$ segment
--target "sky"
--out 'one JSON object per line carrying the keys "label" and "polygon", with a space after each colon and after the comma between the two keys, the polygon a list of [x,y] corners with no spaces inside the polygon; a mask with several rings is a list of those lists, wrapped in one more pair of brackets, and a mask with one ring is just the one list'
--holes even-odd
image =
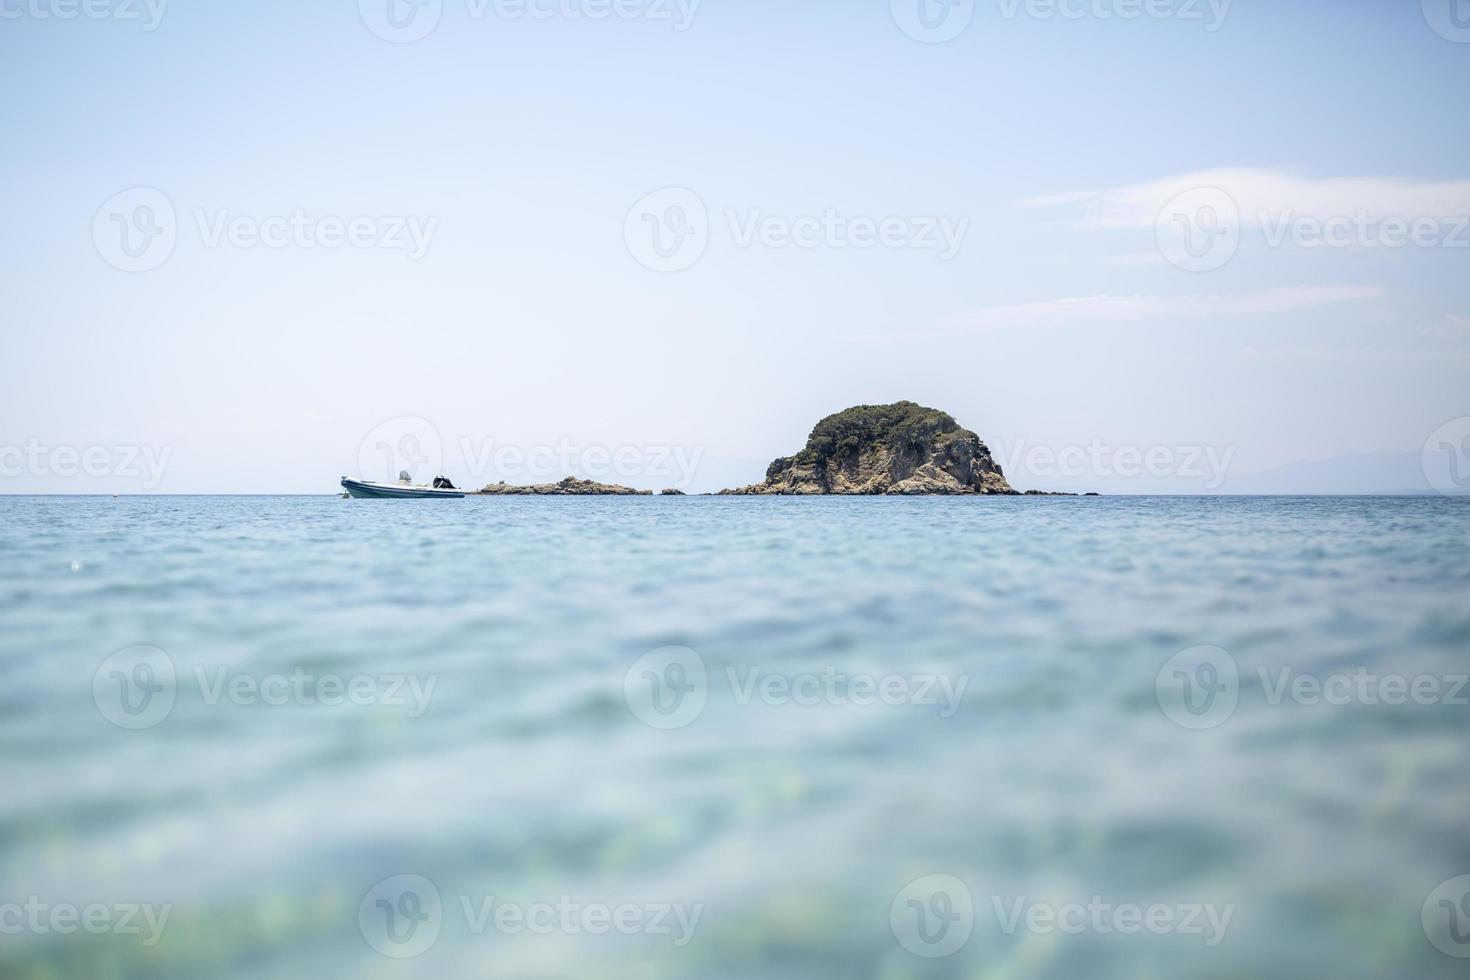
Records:
{"label": "sky", "polygon": [[[988,442],[1018,488],[1117,490],[1279,488],[1360,467],[1380,482],[1470,486],[1470,3],[1459,0],[783,0],[335,0],[222,4],[190,0],[0,0],[0,202],[10,228],[1,238],[0,492],[334,493],[339,476],[446,475],[462,486],[586,476],[647,488],[715,489],[759,481],[770,459],[796,451],[818,418],[851,405],[908,399],[945,410]],[[1437,477],[1417,464],[1442,450],[1452,468]]]}

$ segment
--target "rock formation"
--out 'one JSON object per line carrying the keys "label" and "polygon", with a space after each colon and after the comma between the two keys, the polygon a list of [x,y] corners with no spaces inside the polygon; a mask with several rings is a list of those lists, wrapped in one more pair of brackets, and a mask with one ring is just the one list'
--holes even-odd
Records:
{"label": "rock formation", "polygon": [[651,495],[651,491],[639,490],[625,486],[604,484],[589,480],[580,480],[574,477],[567,477],[555,484],[511,485],[502,482],[484,487],[478,493],[482,494],[521,495]]}
{"label": "rock formation", "polygon": [[794,456],[778,458],[768,468],[764,483],[720,492],[724,494],[958,494],[1016,495],[982,440],[945,413],[904,401],[886,405],[860,405],[822,419],[812,431],[804,449]]}

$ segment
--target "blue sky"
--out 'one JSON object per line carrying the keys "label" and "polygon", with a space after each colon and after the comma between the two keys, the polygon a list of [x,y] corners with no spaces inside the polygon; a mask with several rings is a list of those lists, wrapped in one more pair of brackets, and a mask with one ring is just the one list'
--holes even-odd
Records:
{"label": "blue sky", "polygon": [[[93,0],[93,16],[66,17],[69,0],[0,0],[0,195],[12,232],[0,238],[6,383],[0,395],[0,491],[323,492],[407,433],[457,483],[554,477],[561,468],[640,485],[709,489],[759,480],[770,458],[796,450],[817,418],[851,404],[908,398],[946,409],[988,441],[1023,486],[1144,487],[1091,464],[1082,476],[1036,470],[1032,449],[1214,447],[1238,474],[1353,453],[1417,454],[1434,431],[1470,412],[1470,200],[1470,40],[1437,2],[1154,2],[1155,16],[1122,17],[1130,0],[1074,0],[1053,16],[1043,1],[931,7],[931,22],[964,29],[940,44],[911,37],[913,2],[624,1],[606,18],[577,0],[509,4],[431,0],[417,19],[387,1],[230,4]],[[1194,228],[1221,192],[1238,213],[1225,219],[1227,253],[1172,262],[1170,210],[1182,195]],[[695,228],[690,250],[659,260],[651,234],[673,243],[678,227]],[[1422,244],[1383,247],[1393,219],[1420,230]],[[94,452],[93,476],[55,458],[58,446]],[[1342,240],[1313,245],[1313,234],[1335,221]],[[597,467],[622,449],[623,471]],[[124,458],[162,460],[154,474]]]}

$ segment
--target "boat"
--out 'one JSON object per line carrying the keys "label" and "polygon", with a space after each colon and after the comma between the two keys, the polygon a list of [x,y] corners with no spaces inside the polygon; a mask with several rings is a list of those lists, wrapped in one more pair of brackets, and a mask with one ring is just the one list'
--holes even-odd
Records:
{"label": "boat", "polygon": [[461,499],[466,495],[444,477],[436,477],[432,485],[413,484],[408,472],[400,472],[399,481],[393,484],[351,479],[345,476],[341,478],[340,484],[345,492],[344,497],[375,499],[421,499],[428,498]]}

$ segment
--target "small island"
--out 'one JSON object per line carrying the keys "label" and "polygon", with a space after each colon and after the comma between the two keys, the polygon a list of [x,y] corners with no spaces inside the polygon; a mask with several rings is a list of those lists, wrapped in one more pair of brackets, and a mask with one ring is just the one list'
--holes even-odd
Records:
{"label": "small island", "polygon": [[640,490],[620,485],[599,483],[591,480],[584,480],[569,476],[554,484],[512,485],[503,482],[485,486],[476,493],[485,495],[653,495],[651,490]]}
{"label": "small island", "polygon": [[794,456],[778,458],[769,465],[764,483],[720,492],[729,495],[811,495],[834,494],[875,495],[1019,495],[1007,481],[984,442],[972,431],[962,428],[949,414],[905,400],[888,405],[859,405],[821,419],[813,429],[804,448]]}

